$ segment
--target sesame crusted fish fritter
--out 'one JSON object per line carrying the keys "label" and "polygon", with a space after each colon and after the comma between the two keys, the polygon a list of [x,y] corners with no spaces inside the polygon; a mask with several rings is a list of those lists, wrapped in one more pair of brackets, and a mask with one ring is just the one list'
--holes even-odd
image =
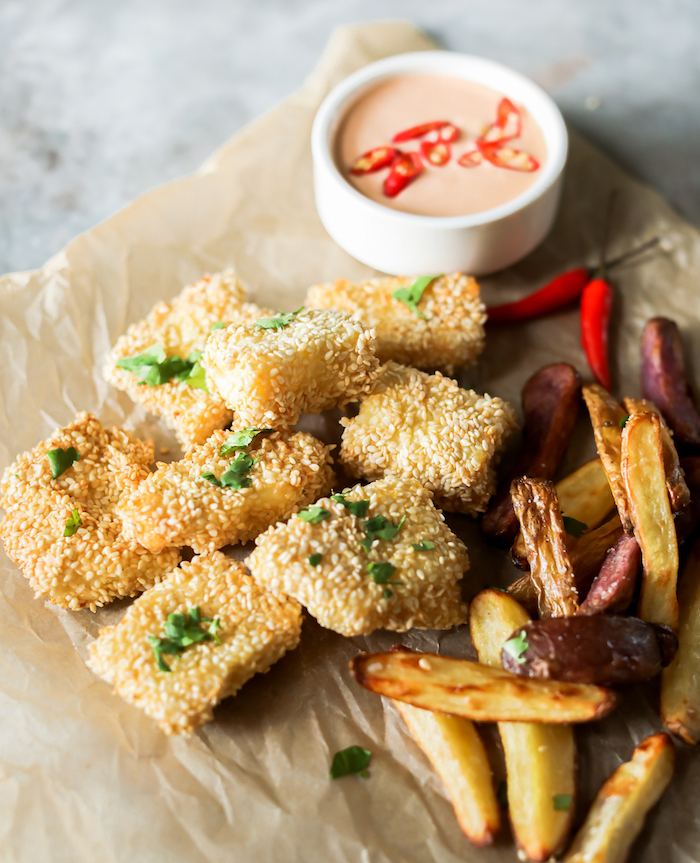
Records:
{"label": "sesame crusted fish fritter", "polygon": [[5,472],[0,485],[0,503],[7,511],[0,525],[0,533],[8,556],[19,565],[36,594],[61,607],[74,609],[101,606],[116,598],[136,595],[154,584],[179,562],[180,554],[175,548],[165,548],[158,554],[152,553],[125,535],[116,507],[121,495],[136,487],[148,476],[154,453],[152,442],[133,439],[126,431],[117,428],[105,429],[93,415],[80,413],[72,423],[18,458]]}
{"label": "sesame crusted fish fritter", "polygon": [[[236,693],[253,674],[265,672],[299,641],[302,618],[300,606],[293,600],[276,597],[258,586],[239,563],[217,551],[184,563],[133,603],[118,625],[102,629],[97,640],[90,645],[88,664],[95,673],[113,685],[115,692],[156,720],[166,734],[191,734],[195,728],[211,720],[214,706],[223,699]],[[185,647],[180,636],[184,628],[196,641]]]}
{"label": "sesame crusted fish fritter", "polygon": [[421,279],[414,277],[385,277],[354,283],[341,278],[332,283],[313,286],[308,292],[306,304],[309,308],[335,309],[348,314],[376,332],[376,355],[381,362],[392,361],[424,369],[439,369],[451,375],[456,368],[470,366],[484,348],[485,307],[480,298],[480,288],[474,279],[459,273],[428,279],[416,305],[409,301],[417,295],[414,286],[420,291]]}
{"label": "sesame crusted fish fritter", "polygon": [[367,390],[380,365],[374,354],[374,333],[346,315],[331,311],[304,311],[264,319],[253,323],[234,323],[225,329],[214,333],[207,342],[202,361],[208,378],[240,422],[248,425],[280,427],[295,424],[302,412],[313,414],[354,400]]}
{"label": "sesame crusted fish fritter", "polygon": [[403,632],[411,628],[444,629],[466,622],[468,609],[461,601],[460,581],[469,564],[466,548],[445,523],[442,513],[434,507],[431,493],[415,480],[390,477],[316,502],[281,525],[269,529],[256,539],[256,548],[246,562],[257,583],[278,594],[293,596],[325,627],[347,636],[369,633],[380,627]]}
{"label": "sesame crusted fish fritter", "polygon": [[515,414],[509,404],[503,400],[460,388],[456,382],[438,373],[432,375],[389,362],[362,402],[356,418],[340,419],[344,427],[340,459],[352,475],[370,480],[389,475],[413,477],[433,492],[436,504],[444,509],[473,515],[484,510],[495,490],[494,457],[498,457],[505,437],[516,428]]}
{"label": "sesame crusted fish fritter", "polygon": [[[277,521],[288,518],[298,507],[312,501],[329,490],[334,479],[328,447],[308,433],[286,431],[253,433],[253,429],[242,432],[217,430],[204,445],[195,447],[180,461],[162,465],[120,503],[119,513],[124,522],[126,535],[153,551],[169,546],[190,546],[198,553],[215,550],[229,544],[248,541]],[[225,442],[241,434],[251,442],[232,450]]]}
{"label": "sesame crusted fish fritter", "polygon": [[165,355],[163,359],[176,357],[190,366],[204,347],[212,326],[225,325],[233,320],[254,321],[268,312],[253,304],[244,302],[245,292],[232,270],[203,278],[185,289],[170,303],[158,302],[145,319],[130,326],[126,334],[117,340],[104,371],[105,378],[117,388],[128,393],[133,400],[161,418],[174,430],[185,449],[197,443],[204,443],[214,429],[229,426],[233,414],[207,384],[203,371],[196,368],[193,376],[175,375],[165,382],[152,385],[141,383],[142,377],[138,369],[132,370],[119,366],[160,347]]}

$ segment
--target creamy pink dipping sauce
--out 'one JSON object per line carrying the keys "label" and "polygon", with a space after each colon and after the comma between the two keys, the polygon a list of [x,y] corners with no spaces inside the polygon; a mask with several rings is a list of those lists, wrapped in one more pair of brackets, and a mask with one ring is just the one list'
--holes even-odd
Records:
{"label": "creamy pink dipping sauce", "polygon": [[[538,160],[540,168],[532,172],[522,172],[497,167],[486,161],[474,168],[461,167],[457,161],[462,154],[475,148],[475,141],[496,118],[496,111],[503,94],[483,85],[464,79],[444,76],[415,74],[386,79],[360,95],[343,116],[336,133],[333,150],[337,166],[347,181],[367,197],[388,207],[414,214],[437,216],[452,216],[478,213],[506,203],[525,192],[539,177],[547,156],[546,144],[541,130],[525,107],[516,103],[522,115],[522,134],[503,146],[526,151]],[[452,155],[449,163],[438,167],[423,162],[423,172],[394,198],[383,194],[383,184],[389,169],[358,176],[350,174],[349,169],[363,153],[381,145],[391,145],[404,151],[420,151],[421,138],[392,145],[394,135],[413,126],[436,120],[449,121],[460,129],[459,138],[451,145]]]}

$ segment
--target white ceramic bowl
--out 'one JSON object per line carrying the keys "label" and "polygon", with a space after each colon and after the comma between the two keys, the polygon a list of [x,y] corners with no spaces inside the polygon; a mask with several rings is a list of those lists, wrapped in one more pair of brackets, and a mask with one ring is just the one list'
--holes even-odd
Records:
{"label": "white ceramic bowl", "polygon": [[[568,138],[564,121],[556,105],[543,90],[519,73],[487,59],[444,51],[426,51],[395,55],[368,65],[346,78],[331,91],[318,110],[312,129],[312,147],[316,205],[323,224],[333,239],[355,258],[372,267],[391,274],[405,274],[462,271],[475,275],[490,273],[508,266],[525,256],[541,242],[551,228],[559,202],[563,169],[567,158]],[[366,90],[385,78],[412,73],[461,77],[490,87],[526,107],[542,130],[547,146],[547,158],[539,176],[524,193],[502,205],[476,214],[444,217],[415,215],[386,207],[364,196],[345,179],[337,168],[332,153],[333,140],[340,120],[349,106]]]}

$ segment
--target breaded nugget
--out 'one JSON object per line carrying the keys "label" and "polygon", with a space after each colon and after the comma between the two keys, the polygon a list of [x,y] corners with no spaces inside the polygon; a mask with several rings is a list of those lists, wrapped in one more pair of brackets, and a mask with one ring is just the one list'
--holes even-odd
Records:
{"label": "breaded nugget", "polygon": [[439,369],[450,375],[457,368],[471,365],[484,348],[485,307],[480,298],[480,290],[476,280],[460,273],[433,278],[416,307],[424,319],[406,304],[391,295],[400,288],[410,289],[417,277],[385,277],[356,283],[341,278],[330,284],[316,285],[308,291],[306,307],[320,309],[334,309],[351,315],[366,326],[376,329],[376,354],[381,362],[392,361],[424,369]]}
{"label": "breaded nugget", "polygon": [[509,404],[500,399],[460,388],[456,382],[438,373],[432,375],[389,362],[361,404],[357,417],[340,419],[344,427],[341,449],[341,460],[352,475],[372,480],[388,475],[413,477],[433,492],[436,504],[444,509],[473,515],[484,510],[495,489],[495,479],[492,463],[506,437],[516,426],[515,415]]}
{"label": "breaded nugget", "polygon": [[[68,427],[58,430],[48,439],[22,455],[5,471],[0,487],[0,503],[6,510],[0,529],[7,554],[22,570],[36,594],[61,607],[74,609],[89,607],[93,610],[118,597],[133,596],[152,586],[180,561],[180,553],[172,547],[154,554],[126,536],[115,509],[121,495],[138,486],[149,474],[148,465],[153,462],[153,442],[134,439],[125,431],[115,427],[106,430],[92,414],[80,413]],[[79,460],[64,457],[64,470],[55,480],[47,451],[58,449],[68,452],[72,446]]]}
{"label": "breaded nugget", "polygon": [[[390,477],[363,487],[358,485],[344,493],[345,504],[333,498],[320,499],[306,512],[293,516],[288,522],[269,529],[256,540],[256,548],[246,561],[256,581],[273,592],[294,597],[325,627],[347,636],[369,633],[380,627],[402,632],[412,628],[445,629],[466,622],[468,609],[461,601],[460,580],[469,566],[466,548],[445,523],[442,514],[433,505],[431,493],[415,480]],[[359,511],[353,502],[368,501]]]}
{"label": "breaded nugget", "polygon": [[302,412],[313,414],[352,401],[367,390],[379,367],[374,351],[374,333],[346,315],[332,311],[309,311],[279,316],[280,327],[264,328],[255,324],[233,324],[209,337],[202,360],[207,376],[239,421],[247,425],[280,427],[295,424]]}
{"label": "breaded nugget", "polygon": [[[302,618],[300,606],[289,598],[278,598],[259,587],[245,571],[244,566],[217,551],[184,563],[132,604],[118,625],[102,629],[97,640],[90,645],[88,664],[94,672],[114,686],[114,691],[155,719],[166,734],[191,734],[195,728],[211,720],[213,708],[223,699],[236,693],[253,674],[265,672],[299,641]],[[218,638],[192,644],[178,653],[165,653],[163,659],[171,672],[160,670],[150,638],[163,640],[168,615],[186,614],[197,608],[201,616],[219,623],[213,630]]]}
{"label": "breaded nugget", "polygon": [[120,337],[113,348],[103,372],[106,379],[116,387],[128,393],[133,400],[161,418],[174,430],[185,449],[205,442],[214,429],[227,427],[232,422],[232,413],[218,395],[174,379],[156,386],[140,385],[139,375],[117,366],[118,361],[139,355],[154,345],[161,345],[168,357],[177,356],[186,360],[193,351],[202,351],[212,326],[221,322],[228,323],[234,320],[253,321],[269,312],[255,305],[244,302],[245,292],[231,269],[215,275],[207,276],[187,287],[171,303],[159,302],[145,319],[130,326],[126,334]]}
{"label": "breaded nugget", "polygon": [[[120,503],[119,510],[127,536],[154,552],[168,546],[190,546],[198,553],[212,551],[225,545],[248,541],[276,522],[289,517],[295,510],[328,491],[334,479],[328,447],[308,433],[284,431],[258,434],[247,447],[225,455],[219,454],[230,432],[218,429],[204,445],[194,447],[183,460],[162,465]],[[211,479],[219,483],[242,453],[257,461],[241,475],[251,486],[238,489],[214,484]],[[210,474],[209,481],[202,474]]]}

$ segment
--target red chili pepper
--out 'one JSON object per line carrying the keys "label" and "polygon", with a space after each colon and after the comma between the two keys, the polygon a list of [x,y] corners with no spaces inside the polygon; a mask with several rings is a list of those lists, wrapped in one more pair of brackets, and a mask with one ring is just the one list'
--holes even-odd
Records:
{"label": "red chili pepper", "polygon": [[421,150],[425,159],[432,165],[437,166],[443,166],[451,159],[451,149],[449,144],[441,141],[435,142],[423,141],[421,144]]}
{"label": "red chili pepper", "polygon": [[484,157],[492,164],[498,167],[523,172],[535,172],[540,166],[538,160],[531,155],[523,151],[500,146],[500,144],[488,143],[477,141],[477,144]]}
{"label": "red chili pepper", "polygon": [[477,150],[466,151],[458,160],[458,164],[463,167],[470,168],[474,168],[483,163],[483,156],[480,150],[476,149]]}
{"label": "red chili pepper", "polygon": [[429,133],[440,129],[448,125],[447,121],[432,121],[412,127],[396,134],[392,140],[397,143],[417,138]]}
{"label": "red chili pepper", "polygon": [[451,123],[446,123],[438,132],[438,140],[444,143],[453,143],[459,138],[459,129]]}
{"label": "red chili pepper", "polygon": [[607,389],[611,390],[611,380],[608,361],[608,330],[613,297],[613,287],[603,278],[595,278],[587,284],[581,296],[580,318],[581,322],[581,340],[589,366],[596,380]]}
{"label": "red chili pepper", "polygon": [[381,146],[372,149],[366,152],[356,160],[350,169],[350,173],[354,175],[361,175],[375,172],[385,167],[388,167],[400,153],[398,149],[387,146]]}
{"label": "red chili pepper", "polygon": [[488,322],[492,324],[502,324],[525,320],[542,315],[562,307],[576,300],[581,295],[590,279],[589,271],[585,268],[581,267],[563,273],[538,290],[517,301],[487,308]]}
{"label": "red chili pepper", "polygon": [[486,143],[497,143],[501,144],[520,136],[522,132],[522,119],[520,110],[507,98],[503,98],[499,104],[497,110],[497,120],[487,128],[481,136],[480,140]]}
{"label": "red chili pepper", "polygon": [[402,154],[392,165],[391,169],[384,182],[383,187],[384,194],[388,197],[394,197],[400,193],[407,185],[419,175],[423,169],[422,161],[418,152],[411,152]]}

